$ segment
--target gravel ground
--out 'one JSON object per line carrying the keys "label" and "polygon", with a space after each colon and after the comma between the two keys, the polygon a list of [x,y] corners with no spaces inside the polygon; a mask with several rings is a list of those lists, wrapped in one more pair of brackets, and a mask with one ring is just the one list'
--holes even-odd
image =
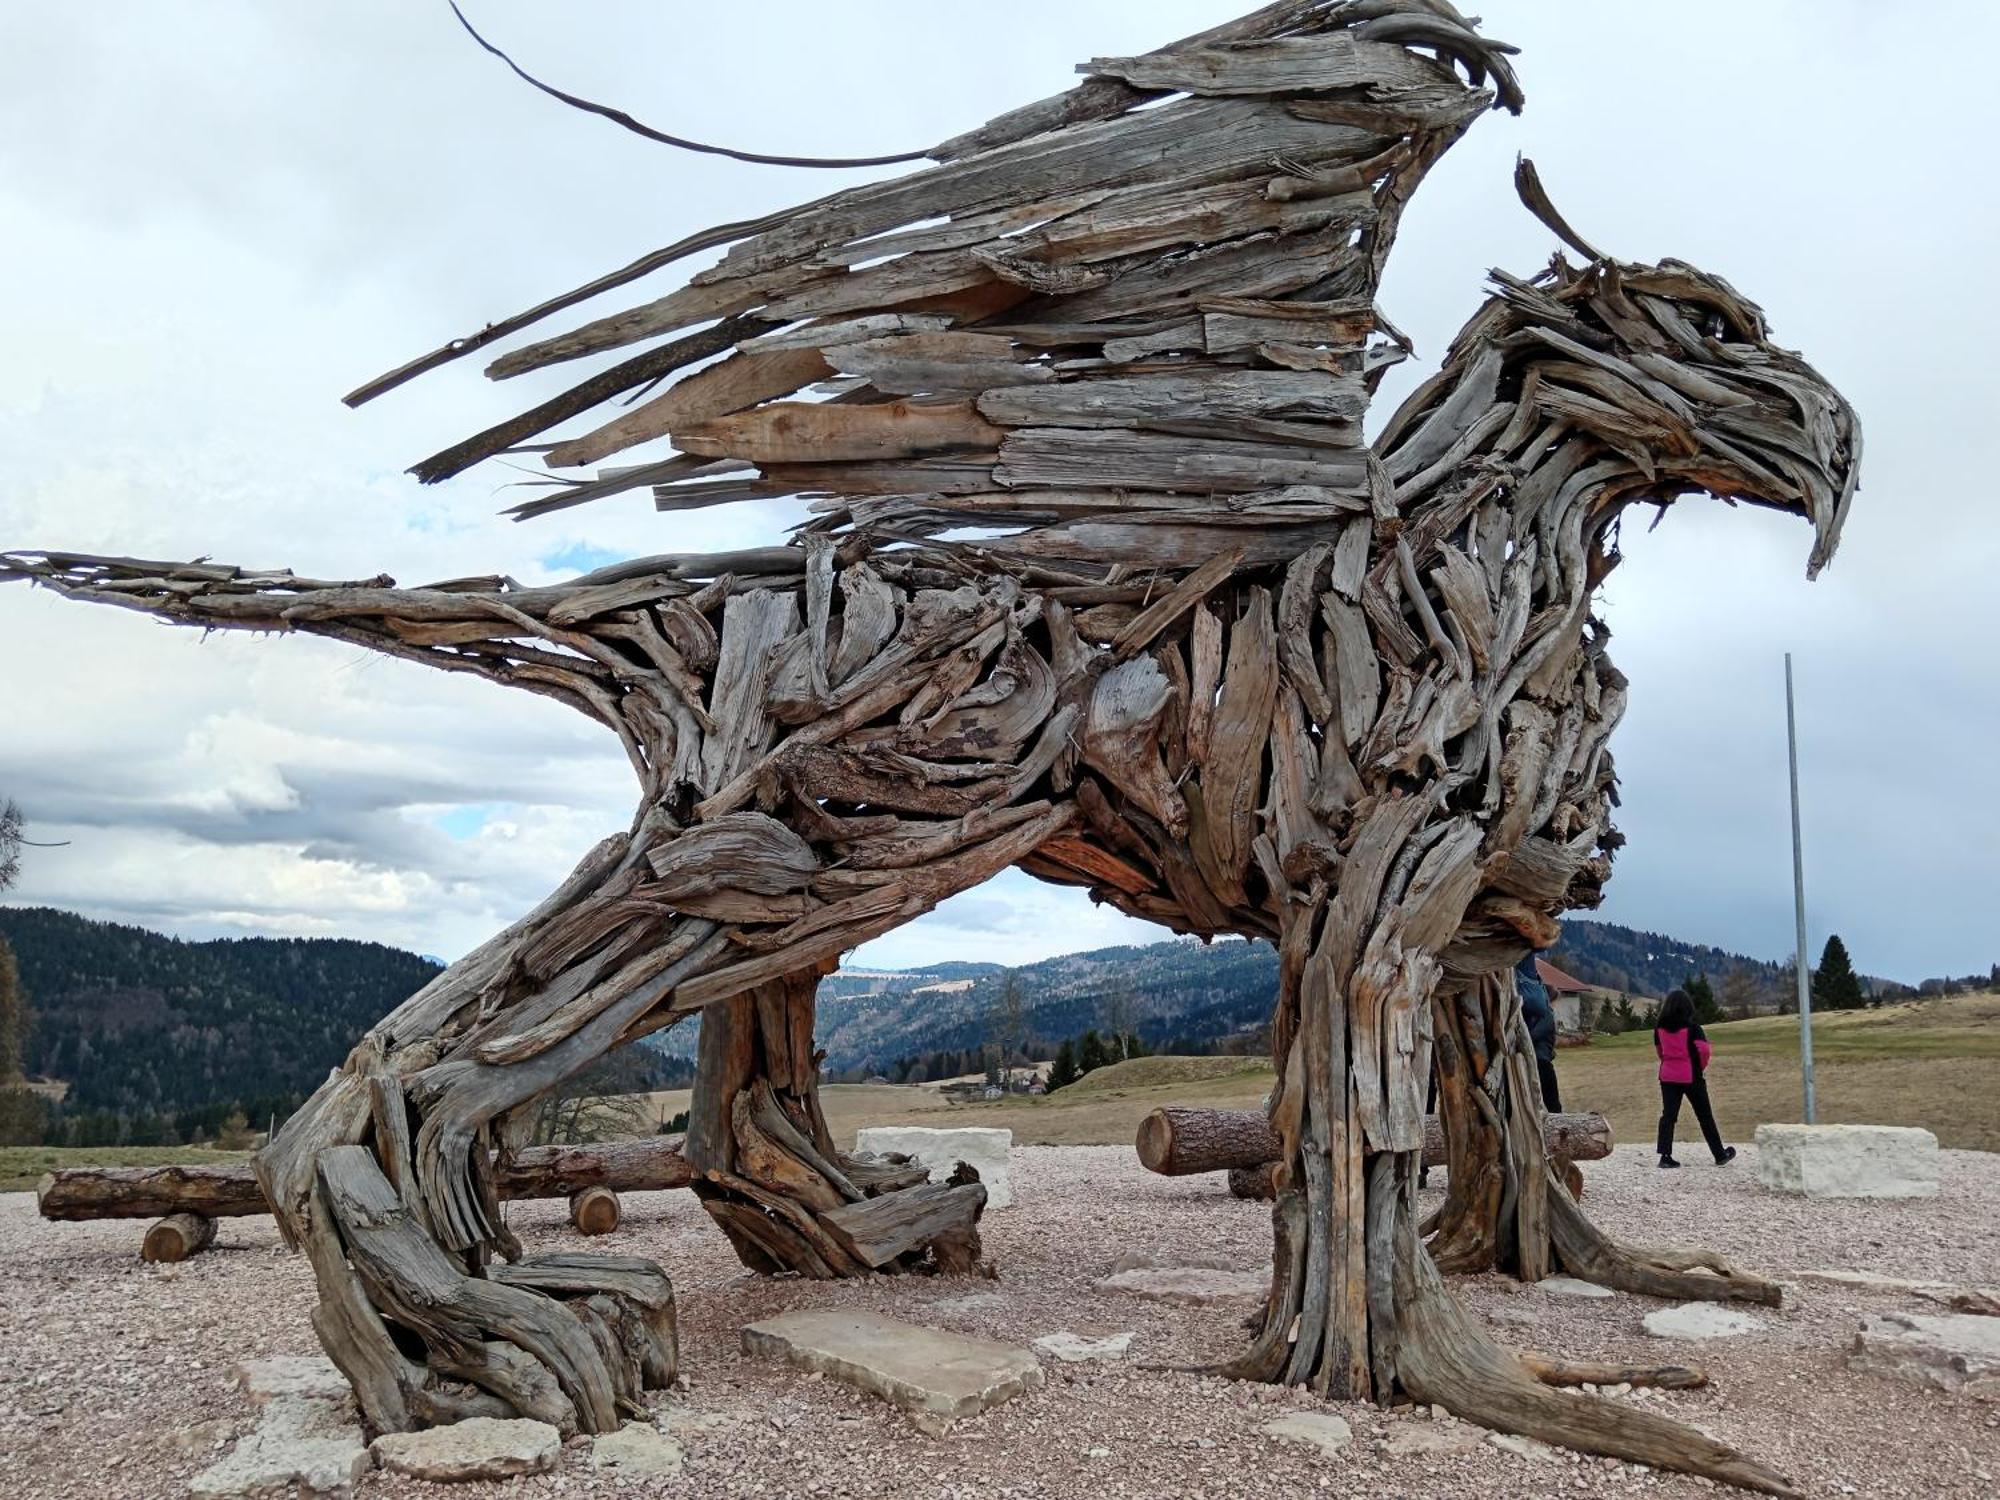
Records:
{"label": "gravel ground", "polygon": [[[1419,1410],[1324,1405],[1296,1392],[1139,1368],[1216,1359],[1239,1346],[1243,1308],[1181,1309],[1092,1289],[1091,1281],[1126,1251],[1260,1263],[1269,1255],[1268,1210],[1228,1198],[1217,1178],[1163,1179],[1144,1172],[1126,1146],[1017,1149],[1017,1207],[990,1215],[984,1229],[999,1281],[894,1279],[832,1284],[748,1277],[688,1194],[628,1195],[623,1228],[590,1248],[658,1257],[679,1289],[686,1389],[654,1397],[655,1417],[687,1450],[683,1476],[620,1481],[590,1469],[585,1441],[573,1441],[559,1474],[497,1484],[438,1486],[373,1474],[356,1493],[372,1497],[541,1495],[986,1497],[1523,1496],[1692,1496],[1714,1485],[1558,1451],[1528,1458],[1487,1445],[1480,1430]],[[141,1223],[47,1224],[35,1216],[31,1194],[0,1194],[0,1497],[184,1497],[188,1479],[252,1424],[250,1408],[223,1373],[238,1358],[317,1351],[307,1320],[312,1288],[304,1262],[281,1251],[269,1220],[225,1221],[213,1250],[177,1267],[146,1267],[136,1257]],[[1904,1293],[1797,1284],[1760,1332],[1697,1347],[1645,1337],[1639,1325],[1651,1299],[1565,1297],[1487,1276],[1457,1286],[1502,1340],[1575,1357],[1706,1364],[1710,1387],[1646,1398],[1766,1460],[1814,1496],[2000,1496],[2000,1408],[1847,1372],[1841,1355],[1864,1312],[1940,1309]],[[1769,1273],[1843,1267],[1915,1279],[2000,1282],[2000,1154],[1946,1152],[1940,1198],[1906,1203],[1806,1203],[1760,1192],[1750,1147],[1734,1167],[1659,1174],[1638,1147],[1589,1166],[1589,1209],[1612,1234],[1639,1243],[1705,1243]],[[1135,1333],[1129,1364],[1050,1365],[1048,1387],[930,1439],[885,1405],[830,1382],[745,1360],[736,1333],[744,1323],[791,1309],[849,1305],[1024,1344],[1048,1332]],[[1336,1411],[1353,1425],[1354,1444],[1336,1455],[1262,1435],[1264,1423],[1291,1409]],[[577,1243],[553,1203],[515,1205],[512,1219],[531,1251]],[[1463,1452],[1397,1453],[1429,1437]]]}

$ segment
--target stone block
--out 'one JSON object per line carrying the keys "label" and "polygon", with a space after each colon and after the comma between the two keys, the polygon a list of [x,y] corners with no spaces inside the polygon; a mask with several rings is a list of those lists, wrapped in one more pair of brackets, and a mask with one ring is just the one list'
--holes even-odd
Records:
{"label": "stone block", "polygon": [[858,1311],[827,1310],[789,1313],[744,1327],[743,1350],[753,1356],[781,1360],[799,1369],[824,1374],[923,1417],[947,1420],[972,1416],[1024,1392],[1043,1388],[1046,1377],[1034,1353],[1025,1349]]}
{"label": "stone block", "polygon": [[863,1128],[857,1132],[856,1149],[860,1152],[905,1154],[928,1168],[933,1182],[946,1178],[961,1160],[974,1167],[987,1191],[987,1209],[1005,1208],[1015,1202],[1007,1163],[1012,1142],[1012,1130],[993,1128],[969,1128],[949,1129],[901,1126]]}
{"label": "stone block", "polygon": [[1754,1136],[1758,1152],[1757,1179],[1765,1188],[1812,1197],[1867,1198],[1907,1198],[1936,1196],[1940,1163],[1937,1137],[1921,1128],[1868,1125],[1766,1124],[1758,1125]]}

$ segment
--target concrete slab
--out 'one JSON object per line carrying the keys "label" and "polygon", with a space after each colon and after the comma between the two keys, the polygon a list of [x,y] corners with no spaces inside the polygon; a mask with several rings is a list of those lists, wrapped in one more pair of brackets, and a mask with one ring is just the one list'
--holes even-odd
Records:
{"label": "concrete slab", "polygon": [[856,1136],[856,1152],[905,1154],[928,1168],[932,1182],[946,1179],[959,1161],[965,1161],[977,1171],[987,1191],[987,1210],[1009,1207],[1015,1202],[1008,1166],[1012,1130],[993,1128],[948,1129],[904,1126],[860,1128]]}
{"label": "concrete slab", "polygon": [[859,1311],[828,1310],[790,1313],[747,1326],[741,1334],[744,1352],[829,1376],[919,1415],[948,1420],[969,1417],[1045,1384],[1045,1375],[1035,1355],[1029,1350]]}
{"label": "concrete slab", "polygon": [[1930,1197],[1937,1195],[1940,1164],[1938,1143],[1933,1133],[1919,1128],[1870,1125],[1766,1124],[1756,1127],[1757,1181],[1767,1189],[1813,1197],[1868,1198]]}

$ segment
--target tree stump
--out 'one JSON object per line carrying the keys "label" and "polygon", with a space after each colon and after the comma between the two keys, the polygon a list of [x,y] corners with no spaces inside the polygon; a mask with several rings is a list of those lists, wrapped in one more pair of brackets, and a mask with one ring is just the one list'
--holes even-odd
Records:
{"label": "tree stump", "polygon": [[177,1212],[162,1218],[148,1229],[142,1242],[141,1255],[145,1261],[153,1263],[176,1263],[200,1252],[213,1242],[216,1225],[212,1218],[188,1212]]}
{"label": "tree stump", "polygon": [[599,1236],[613,1232],[618,1227],[621,1217],[620,1202],[615,1192],[603,1187],[588,1187],[572,1195],[569,1202],[571,1224],[581,1233],[587,1236]]}

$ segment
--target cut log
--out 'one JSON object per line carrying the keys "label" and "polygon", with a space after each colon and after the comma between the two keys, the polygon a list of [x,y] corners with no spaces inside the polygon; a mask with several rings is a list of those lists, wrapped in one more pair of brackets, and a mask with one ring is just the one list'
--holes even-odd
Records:
{"label": "cut log", "polygon": [[200,1252],[212,1242],[215,1232],[215,1220],[198,1214],[182,1212],[168,1215],[152,1226],[145,1235],[141,1249],[142,1259],[152,1263],[175,1263]]}
{"label": "cut log", "polygon": [[585,1236],[597,1236],[610,1233],[618,1227],[621,1216],[620,1202],[615,1192],[602,1187],[588,1187],[570,1197],[570,1217],[572,1225]]}
{"label": "cut log", "polygon": [[269,1213],[269,1206],[248,1162],[239,1164],[118,1168],[70,1168],[43,1175],[37,1186],[38,1211],[45,1219],[78,1221],[111,1218],[152,1218],[187,1213],[207,1218],[248,1216]]}
{"label": "cut log", "polygon": [[[1152,1111],[1140,1124],[1135,1143],[1140,1160],[1150,1170],[1170,1177],[1214,1171],[1258,1168],[1279,1158],[1279,1142],[1263,1112],[1167,1107]],[[1599,1113],[1548,1115],[1543,1123],[1547,1152],[1560,1162],[1603,1159],[1614,1144],[1609,1121]],[[1424,1119],[1423,1165],[1429,1167],[1447,1164],[1443,1126],[1435,1114]],[[1268,1197],[1268,1191],[1237,1195]]]}
{"label": "cut log", "polygon": [[[186,1213],[208,1218],[254,1216],[271,1210],[249,1164],[230,1164],[129,1168],[69,1168],[45,1175],[37,1187],[39,1212],[46,1219],[76,1221],[115,1218],[148,1218]],[[592,1187],[620,1193],[688,1187],[697,1175],[682,1153],[682,1137],[657,1137],[574,1146],[526,1147],[495,1173],[501,1197],[511,1199],[570,1197]]]}
{"label": "cut log", "polygon": [[1240,1167],[1255,1167],[1278,1158],[1281,1146],[1264,1112],[1166,1107],[1155,1110],[1141,1121],[1135,1143],[1140,1162],[1153,1172],[1172,1177]]}

